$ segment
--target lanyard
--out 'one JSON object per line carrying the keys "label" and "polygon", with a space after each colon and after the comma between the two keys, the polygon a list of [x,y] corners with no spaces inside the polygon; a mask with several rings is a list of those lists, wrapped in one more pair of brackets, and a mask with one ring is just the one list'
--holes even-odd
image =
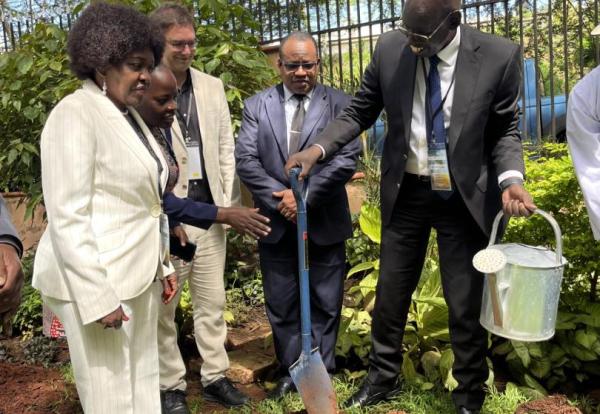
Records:
{"label": "lanyard", "polygon": [[[431,107],[431,101],[428,96],[427,92],[428,86],[428,78],[425,66],[425,60],[423,57],[421,60],[423,73],[426,87],[426,103],[431,114],[431,122],[443,108],[445,102],[454,83],[455,79],[455,74],[456,66],[454,69],[452,75],[450,84],[447,89],[446,93],[444,95],[439,107],[434,111]],[[441,85],[441,78],[440,80],[440,87]],[[439,69],[438,71],[438,77],[439,75]]]}
{"label": "lanyard", "polygon": [[181,120],[180,124],[184,127],[184,138],[187,145],[191,140],[191,136],[189,132],[189,126],[191,115],[190,116],[192,102],[194,98],[193,88],[190,87],[190,92],[188,98],[187,106],[187,110],[185,116],[181,112],[178,108],[176,112],[177,116]]}
{"label": "lanyard", "polygon": [[162,204],[163,195],[163,191],[161,181],[161,176],[163,169],[162,164],[160,160],[152,148],[149,141],[136,121],[130,113],[127,117],[129,122],[138,136],[140,140],[147,149],[156,162],[157,163],[158,177],[157,183],[159,192],[158,192]]}

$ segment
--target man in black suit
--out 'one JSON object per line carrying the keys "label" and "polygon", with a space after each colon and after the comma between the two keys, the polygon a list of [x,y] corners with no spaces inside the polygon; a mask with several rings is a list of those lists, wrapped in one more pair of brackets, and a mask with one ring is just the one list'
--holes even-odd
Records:
{"label": "man in black suit", "polygon": [[371,405],[388,398],[393,391],[402,362],[401,347],[411,296],[419,280],[431,228],[436,229],[444,294],[449,308],[449,328],[454,356],[453,375],[459,384],[452,396],[458,413],[478,413],[484,400],[483,384],[489,374],[486,363],[487,335],[479,323],[483,278],[472,266],[471,259],[477,251],[485,247],[494,217],[502,206],[507,214],[528,216],[535,206],[522,184],[524,168],[518,122],[518,106],[521,54],[518,46],[504,39],[482,33],[460,23],[460,0],[406,0],[401,28],[381,36],[371,62],[364,74],[361,86],[348,108],[324,130],[313,146],[289,158],[286,168],[302,165],[304,175],[318,160],[334,153],[359,132],[372,125],[383,108],[387,111],[389,123],[381,167],[381,203],[382,225],[381,265],[372,324],[372,345],[369,374],[359,390],[346,403],[347,407]]}

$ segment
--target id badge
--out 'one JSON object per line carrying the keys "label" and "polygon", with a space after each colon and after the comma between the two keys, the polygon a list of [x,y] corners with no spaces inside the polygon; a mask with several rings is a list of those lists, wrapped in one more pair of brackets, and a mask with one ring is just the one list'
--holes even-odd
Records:
{"label": "id badge", "polygon": [[169,238],[170,234],[167,215],[161,212],[160,219],[160,259],[162,263],[166,262],[169,255],[170,246],[169,245]]}
{"label": "id badge", "polygon": [[199,149],[199,145],[191,145],[187,146],[188,160],[189,161],[188,166],[188,180],[195,180],[203,178],[202,171],[201,158]]}
{"label": "id badge", "polygon": [[428,164],[430,172],[432,190],[439,191],[452,191],[452,186],[450,176],[445,144],[437,144],[434,148],[430,148],[428,152]]}

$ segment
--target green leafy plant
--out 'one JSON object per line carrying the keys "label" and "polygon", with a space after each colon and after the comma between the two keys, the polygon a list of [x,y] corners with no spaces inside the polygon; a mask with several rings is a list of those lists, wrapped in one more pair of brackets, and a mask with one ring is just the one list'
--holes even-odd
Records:
{"label": "green leafy plant", "polygon": [[[526,169],[527,175],[526,186],[538,207],[552,214],[562,230],[563,236],[563,254],[569,262],[564,271],[563,293],[587,294],[592,301],[596,300],[598,279],[600,272],[600,244],[594,240],[582,194],[574,172],[573,165],[566,144],[547,143],[540,147],[526,153]],[[503,240],[543,246],[555,246],[555,238],[552,229],[540,215],[534,215],[527,219],[511,219]]]}
{"label": "green leafy plant", "polygon": [[[555,336],[551,340],[539,343],[526,343],[495,338],[493,352],[505,359],[511,372],[520,384],[528,388],[531,394],[540,395],[567,383],[593,381],[600,380],[600,304],[596,303],[599,268],[600,246],[593,238],[583,199],[566,145],[548,143],[527,153],[526,163],[527,179],[526,185],[538,207],[551,213],[559,224],[563,233],[563,253],[569,263],[565,268]],[[511,219],[504,240],[534,245],[555,246],[555,236],[550,226],[540,216],[534,215],[528,219]]]}
{"label": "green leafy plant", "polygon": [[[442,293],[435,236],[433,233],[429,244],[424,267],[418,286],[413,295],[408,317],[404,338],[405,351],[403,355],[402,374],[404,381],[417,386],[424,390],[433,388],[436,383],[440,383],[450,390],[457,385],[451,373],[453,358],[449,343],[448,310]],[[348,278],[356,278],[356,283],[348,290],[348,294],[353,295],[353,305],[342,308],[342,320],[338,336],[337,355],[349,357],[355,354],[366,366],[370,345],[371,317],[369,313],[374,307],[375,291],[379,274],[379,246],[381,242],[381,217],[379,207],[367,201],[362,205],[358,222],[362,233],[360,246],[367,243],[369,247],[362,247],[364,260],[354,265],[348,273]],[[356,242],[346,245],[351,249]]]}
{"label": "green leafy plant", "polygon": [[38,147],[39,136],[49,112],[62,97],[76,89],[79,83],[69,72],[65,50],[66,34],[56,25],[38,22],[30,33],[23,35],[20,46],[17,50],[0,54],[0,128],[3,132],[0,136],[0,147],[4,149],[0,154],[0,190],[9,191],[23,190],[31,197],[29,213],[41,199],[40,166]]}
{"label": "green leafy plant", "polygon": [[55,340],[42,336],[35,336],[25,343],[23,347],[23,353],[25,361],[29,364],[40,364],[47,368],[48,367],[54,364],[59,353],[59,348],[57,343]]}
{"label": "green leafy plant", "polygon": [[31,286],[33,267],[33,262],[34,256],[31,254],[25,257],[22,261],[23,272],[25,277],[25,282],[21,297],[21,302],[17,311],[13,319],[13,327],[19,331],[22,337],[27,338],[38,335],[42,332],[42,315],[43,313],[42,300],[39,292]]}

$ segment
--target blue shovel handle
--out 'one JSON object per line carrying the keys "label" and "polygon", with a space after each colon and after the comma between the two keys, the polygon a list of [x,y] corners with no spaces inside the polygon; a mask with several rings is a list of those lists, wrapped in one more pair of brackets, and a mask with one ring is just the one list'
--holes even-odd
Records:
{"label": "blue shovel handle", "polygon": [[310,301],[308,254],[307,217],[305,200],[308,187],[308,179],[304,179],[304,184],[302,187],[298,179],[300,172],[300,168],[292,168],[289,172],[291,186],[297,205],[297,238],[298,258],[300,289],[301,323],[302,353],[310,354],[311,350],[311,324]]}

